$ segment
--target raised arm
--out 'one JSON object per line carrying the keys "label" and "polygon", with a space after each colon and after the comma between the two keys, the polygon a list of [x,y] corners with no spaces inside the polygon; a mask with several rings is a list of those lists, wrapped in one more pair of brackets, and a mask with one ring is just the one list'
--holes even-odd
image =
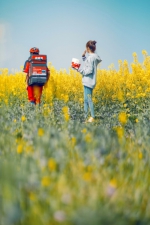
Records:
{"label": "raised arm", "polygon": [[86,59],[86,55],[85,57],[86,53],[86,50],[85,50],[82,55],[82,60],[85,61]]}

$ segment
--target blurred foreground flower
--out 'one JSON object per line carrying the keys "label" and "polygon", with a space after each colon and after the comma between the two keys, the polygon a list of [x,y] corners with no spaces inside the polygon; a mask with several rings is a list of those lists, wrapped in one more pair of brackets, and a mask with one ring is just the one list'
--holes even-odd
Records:
{"label": "blurred foreground flower", "polygon": [[23,145],[21,144],[19,145],[18,145],[17,149],[17,153],[20,154],[22,153],[23,149]]}
{"label": "blurred foreground flower", "polygon": [[43,177],[41,183],[43,187],[46,187],[50,185],[50,178],[48,176],[44,176],[46,177]]}
{"label": "blurred foreground flower", "polygon": [[85,128],[81,130],[82,133],[86,133],[87,132],[86,128]]}
{"label": "blurred foreground flower", "polygon": [[85,172],[83,175],[83,180],[88,181],[90,181],[92,176],[91,177],[91,172]]}
{"label": "blurred foreground flower", "polygon": [[143,157],[142,151],[141,153],[140,151],[138,155],[139,159],[142,159]]}
{"label": "blurred foreground flower", "polygon": [[39,128],[38,131],[38,136],[43,136],[44,134],[44,130],[41,128]]}
{"label": "blurred foreground flower", "polygon": [[50,158],[48,162],[48,166],[50,170],[51,171],[55,171],[56,169],[56,163],[54,159],[52,158]]}
{"label": "blurred foreground flower", "polygon": [[125,125],[127,122],[127,116],[125,112],[121,112],[118,117],[119,120],[121,124]]}
{"label": "blurred foreground flower", "polygon": [[69,121],[70,117],[69,114],[69,110],[67,106],[64,106],[62,109],[64,116],[65,120],[68,121]]}
{"label": "blurred foreground flower", "polygon": [[77,141],[75,137],[72,137],[71,140],[71,144],[73,148],[75,146]]}
{"label": "blurred foreground flower", "polygon": [[118,126],[119,127],[115,127],[114,130],[116,130],[118,137],[119,138],[121,139],[124,135],[124,129],[123,128]]}
{"label": "blurred foreground flower", "polygon": [[114,188],[118,187],[117,186],[117,184],[116,179],[111,179],[110,182],[110,186]]}
{"label": "blurred foreground flower", "polygon": [[137,123],[140,121],[136,118],[135,121]]}
{"label": "blurred foreground flower", "polygon": [[92,141],[92,137],[90,133],[89,133],[87,134],[86,134],[84,139],[85,139],[86,142],[91,142]]}
{"label": "blurred foreground flower", "polygon": [[23,123],[26,119],[27,118],[23,115],[21,118],[21,120]]}

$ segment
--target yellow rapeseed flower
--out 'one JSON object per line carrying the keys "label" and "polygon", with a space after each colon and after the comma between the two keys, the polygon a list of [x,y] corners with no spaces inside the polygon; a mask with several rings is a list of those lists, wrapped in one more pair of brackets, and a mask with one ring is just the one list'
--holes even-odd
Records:
{"label": "yellow rapeseed flower", "polygon": [[55,171],[56,169],[56,165],[57,167],[56,161],[52,158],[51,157],[48,161],[48,167],[50,170],[51,171]]}
{"label": "yellow rapeseed flower", "polygon": [[92,140],[91,134],[89,133],[85,135],[85,141],[87,142],[91,142]]}
{"label": "yellow rapeseed flower", "polygon": [[71,138],[71,143],[73,147],[75,146],[76,142],[76,138],[74,137]]}
{"label": "yellow rapeseed flower", "polygon": [[67,106],[64,106],[62,109],[64,116],[65,120],[68,121],[69,121],[70,117],[69,114],[69,110]]}
{"label": "yellow rapeseed flower", "polygon": [[64,117],[66,121],[69,121],[70,117],[69,114],[64,114]]}
{"label": "yellow rapeseed flower", "polygon": [[127,116],[125,112],[121,112],[118,117],[119,120],[121,124],[125,125],[127,122]]}
{"label": "yellow rapeseed flower", "polygon": [[26,119],[27,118],[23,115],[21,118],[21,120],[23,123]]}
{"label": "yellow rapeseed flower", "polygon": [[92,177],[91,174],[91,172],[85,172],[83,175],[83,180],[88,181],[90,181]]}
{"label": "yellow rapeseed flower", "polygon": [[124,135],[124,129],[121,127],[116,127],[115,129],[117,133],[118,137],[118,138],[122,138]]}
{"label": "yellow rapeseed flower", "polygon": [[39,128],[38,131],[38,136],[43,136],[44,134],[44,130],[41,128]]}
{"label": "yellow rapeseed flower", "polygon": [[23,152],[23,145],[21,144],[17,146],[17,153],[20,154]]}
{"label": "yellow rapeseed flower", "polygon": [[81,130],[82,133],[86,133],[87,131],[87,129],[85,128]]}
{"label": "yellow rapeseed flower", "polygon": [[140,152],[139,151],[138,158],[141,159],[143,158],[143,154]]}
{"label": "yellow rapeseed flower", "polygon": [[7,106],[8,104],[8,99],[5,99],[4,101]]}
{"label": "yellow rapeseed flower", "polygon": [[124,98],[123,93],[124,92],[120,91],[118,93],[118,100],[122,102],[124,101]]}
{"label": "yellow rapeseed flower", "polygon": [[147,51],[146,50],[142,50],[142,54],[145,55],[147,55]]}
{"label": "yellow rapeseed flower", "polygon": [[43,187],[45,187],[49,186],[51,181],[49,180],[51,179],[47,176],[46,176],[42,178],[41,183]]}
{"label": "yellow rapeseed flower", "polygon": [[117,186],[117,182],[115,178],[114,178],[112,179],[111,179],[109,184],[110,184],[111,187],[116,188]]}
{"label": "yellow rapeseed flower", "polygon": [[27,147],[26,145],[25,152],[28,153],[33,153],[34,150],[32,145],[28,145]]}
{"label": "yellow rapeseed flower", "polygon": [[68,107],[66,106],[65,105],[62,109],[63,113],[68,113]]}
{"label": "yellow rapeseed flower", "polygon": [[133,55],[133,57],[137,57],[137,53],[135,52],[131,55]]}
{"label": "yellow rapeseed flower", "polygon": [[65,95],[64,98],[65,103],[68,102],[69,98],[69,96],[67,95]]}

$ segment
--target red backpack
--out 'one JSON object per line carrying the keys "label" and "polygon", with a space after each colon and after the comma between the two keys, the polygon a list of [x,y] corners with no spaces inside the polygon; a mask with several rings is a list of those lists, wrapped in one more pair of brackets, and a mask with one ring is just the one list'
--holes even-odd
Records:
{"label": "red backpack", "polygon": [[48,76],[47,61],[47,56],[45,55],[33,55],[30,57],[29,64],[29,68],[28,81],[28,85],[36,85],[43,86],[47,81]]}

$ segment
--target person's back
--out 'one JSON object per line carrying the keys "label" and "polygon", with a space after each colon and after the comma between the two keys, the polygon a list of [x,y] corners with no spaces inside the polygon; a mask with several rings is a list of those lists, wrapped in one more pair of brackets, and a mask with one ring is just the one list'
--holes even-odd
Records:
{"label": "person's back", "polygon": [[97,69],[97,65],[101,62],[101,58],[95,53],[89,53],[87,58],[85,59],[84,70],[82,71],[83,70],[79,71],[83,73],[83,75],[82,82],[84,86],[86,86],[93,89],[96,85],[96,81]]}
{"label": "person's back", "polygon": [[33,104],[40,104],[41,97],[43,88],[43,86],[48,80],[50,76],[50,72],[48,68],[47,67],[47,57],[44,55],[40,56],[39,53],[39,49],[35,47],[30,49],[30,56],[26,62],[25,61],[23,72],[27,73],[26,81],[28,94],[28,100]]}
{"label": "person's back", "polygon": [[[84,104],[85,118],[87,118],[88,113],[88,109],[89,107],[91,112],[91,116],[88,121],[89,122],[93,122],[95,117],[94,110],[94,108],[92,98],[93,89],[95,88],[96,84],[97,66],[102,60],[101,59],[95,52],[96,48],[96,41],[91,41],[91,40],[86,43],[86,49],[83,54],[82,57],[85,62],[83,69],[78,69],[78,73],[79,71],[82,75],[82,81],[84,88]],[[88,53],[88,57],[84,56],[87,54],[85,53]]]}

